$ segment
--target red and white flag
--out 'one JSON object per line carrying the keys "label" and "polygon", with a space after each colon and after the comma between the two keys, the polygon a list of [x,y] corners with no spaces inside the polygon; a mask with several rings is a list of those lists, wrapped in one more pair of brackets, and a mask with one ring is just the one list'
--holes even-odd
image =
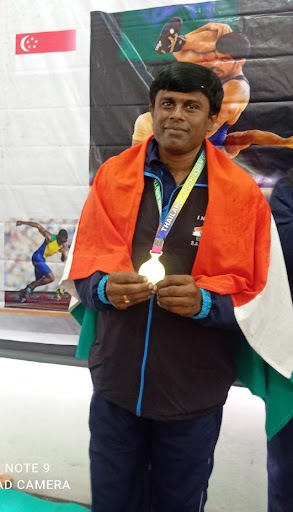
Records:
{"label": "red and white flag", "polygon": [[16,44],[15,53],[16,55],[34,53],[62,52],[69,51],[76,51],[76,30],[61,30],[63,31],[41,32],[36,33],[16,34]]}

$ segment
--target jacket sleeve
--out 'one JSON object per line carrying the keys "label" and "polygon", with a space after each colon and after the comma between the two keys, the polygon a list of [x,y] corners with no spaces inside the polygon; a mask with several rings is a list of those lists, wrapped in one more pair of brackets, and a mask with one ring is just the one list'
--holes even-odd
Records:
{"label": "jacket sleeve", "polygon": [[75,280],[75,285],[78,293],[83,305],[95,311],[107,311],[114,307],[107,299],[105,292],[105,285],[106,283],[105,278],[109,275],[99,271],[86,278],[80,279]]}
{"label": "jacket sleeve", "polygon": [[206,290],[201,290],[203,297],[203,304],[201,312],[192,318],[200,325],[206,327],[210,327],[231,330],[236,330],[241,331],[236,321],[234,314],[234,309],[231,297],[230,295],[220,295],[214,292],[210,292]]}

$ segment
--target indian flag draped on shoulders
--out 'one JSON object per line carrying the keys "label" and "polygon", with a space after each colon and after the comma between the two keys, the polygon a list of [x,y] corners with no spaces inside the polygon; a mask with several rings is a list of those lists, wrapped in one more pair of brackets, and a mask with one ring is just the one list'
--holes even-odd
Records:
{"label": "indian flag draped on shoulders", "polygon": [[[208,174],[208,202],[202,235],[192,273],[197,286],[224,295],[231,295],[236,319],[243,335],[238,361],[238,378],[255,394],[262,397],[266,403],[267,415],[266,429],[269,439],[293,417],[293,309],[284,260],[277,231],[269,206],[258,187],[251,178],[222,152],[206,141],[206,150]],[[88,277],[98,270],[107,273],[119,271],[134,271],[131,259],[133,236],[144,186],[144,166],[147,142],[128,149],[119,155],[111,158],[101,166],[84,207],[70,251],[61,284],[72,296],[71,308],[73,314],[82,326],[77,357],[87,357],[91,345],[96,337],[98,314],[83,307],[76,292],[74,280]]]}

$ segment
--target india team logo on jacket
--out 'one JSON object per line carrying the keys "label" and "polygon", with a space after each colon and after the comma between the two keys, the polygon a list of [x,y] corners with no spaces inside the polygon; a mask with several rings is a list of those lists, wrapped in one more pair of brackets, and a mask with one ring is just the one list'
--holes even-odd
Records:
{"label": "india team logo on jacket", "polygon": [[202,235],[203,227],[204,226],[195,226],[193,229],[192,237],[193,235],[195,238],[196,239],[191,241],[191,245],[194,245],[198,246]]}

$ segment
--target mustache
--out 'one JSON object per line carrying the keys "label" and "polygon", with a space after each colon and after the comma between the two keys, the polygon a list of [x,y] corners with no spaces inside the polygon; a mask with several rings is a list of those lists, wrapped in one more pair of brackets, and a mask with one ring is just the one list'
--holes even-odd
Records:
{"label": "mustache", "polygon": [[186,132],[187,130],[183,128],[178,126],[179,125],[175,125],[171,124],[173,125],[166,125],[165,124],[164,129],[171,129],[175,131],[181,131]]}

